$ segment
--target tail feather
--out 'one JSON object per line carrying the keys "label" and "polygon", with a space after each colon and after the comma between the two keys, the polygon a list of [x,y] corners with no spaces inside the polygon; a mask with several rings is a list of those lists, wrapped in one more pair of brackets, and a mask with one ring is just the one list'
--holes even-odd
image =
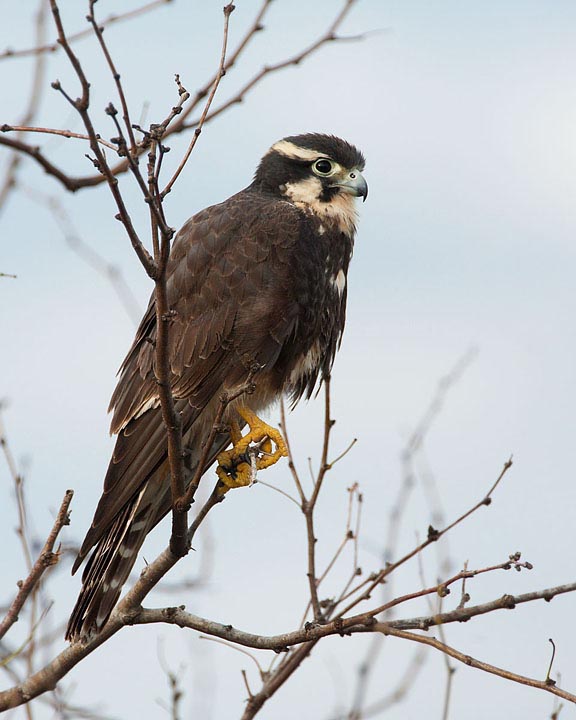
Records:
{"label": "tail feather", "polygon": [[66,639],[71,641],[86,640],[99,631],[107,621],[120,595],[122,587],[129,575],[145,538],[155,520],[155,512],[149,501],[144,498],[145,486],[136,497],[128,503],[96,546],[84,571],[82,589],[70,618],[66,633]]}
{"label": "tail feather", "polygon": [[[108,529],[100,536],[92,550],[83,573],[81,591],[69,621],[65,637],[72,642],[85,641],[98,633],[106,623],[121,594],[122,588],[133,567],[146,536],[164,516],[171,511],[171,490],[168,476],[160,474],[148,479],[118,513]],[[228,435],[215,438],[206,465],[207,469],[229,442]],[[197,458],[193,452],[185,458],[185,469],[190,478],[194,477],[197,467]],[[92,546],[86,540],[73,568],[74,573],[86,556]],[[189,438],[189,446],[193,447],[201,442],[196,438]],[[202,425],[198,431],[203,438],[206,429]]]}

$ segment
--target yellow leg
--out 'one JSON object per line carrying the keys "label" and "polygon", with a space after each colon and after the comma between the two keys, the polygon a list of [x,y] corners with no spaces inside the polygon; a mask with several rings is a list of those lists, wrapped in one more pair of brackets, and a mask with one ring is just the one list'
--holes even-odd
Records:
{"label": "yellow leg", "polygon": [[[216,471],[218,477],[224,486],[223,493],[229,489],[249,485],[253,480],[253,470],[259,470],[269,467],[277,462],[280,458],[288,455],[287,446],[280,432],[264,422],[246,407],[241,407],[236,411],[249,426],[249,432],[242,437],[238,424],[232,423],[230,432],[233,443],[233,449],[220,453],[217,459],[218,463]],[[248,452],[251,443],[258,446],[261,456],[256,455],[253,463]],[[274,443],[277,449],[272,449]]]}

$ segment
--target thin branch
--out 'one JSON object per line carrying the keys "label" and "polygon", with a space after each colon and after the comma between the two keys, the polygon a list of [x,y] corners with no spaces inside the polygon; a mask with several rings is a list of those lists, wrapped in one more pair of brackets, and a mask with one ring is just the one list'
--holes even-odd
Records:
{"label": "thin branch", "polygon": [[[484,497],[471,508],[464,513],[450,524],[442,529],[438,530],[429,525],[427,539],[406,554],[397,561],[389,564],[377,573],[370,580],[363,592],[347,606],[339,612],[339,616],[345,615],[360,602],[369,598],[375,588],[379,585],[393,572],[399,567],[420,553],[431,544],[438,541],[440,538],[469,517],[481,507],[490,505],[492,501],[491,497],[506,473],[512,465],[512,457],[504,465],[502,470],[498,477]],[[355,592],[366,584],[362,583],[363,584],[351,592]]]}
{"label": "thin branch", "polygon": [[264,486],[280,494],[293,503],[300,509],[300,503],[295,498],[285,491],[280,488],[276,486],[261,480],[262,479],[257,479],[254,484],[259,484]]}
{"label": "thin branch", "polygon": [[[42,55],[56,52],[62,48],[57,40],[47,44],[36,43],[34,47],[16,50],[9,48],[0,53],[0,60],[26,57]],[[103,28],[144,14],[152,10],[161,5],[170,3],[173,0],[153,0],[138,8],[119,14],[111,14],[107,18],[100,22],[100,27]],[[93,30],[90,28],[67,35],[70,43],[91,35]]]}
{"label": "thin branch", "polygon": [[201,640],[205,640],[213,642],[245,655],[251,659],[257,667],[260,677],[263,678],[266,674],[256,656],[252,653],[231,643],[226,641],[219,638],[212,637],[205,635],[200,635],[199,638]]}
{"label": "thin branch", "polygon": [[307,642],[292,651],[276,670],[276,671],[267,678],[259,692],[249,696],[244,713],[243,714],[241,720],[252,720],[266,702],[293,674],[310,654],[316,642]]}
{"label": "thin branch", "polygon": [[129,114],[128,106],[120,75],[117,69],[106,44],[103,35],[104,27],[97,22],[94,13],[94,6],[97,0],[89,0],[89,12],[87,18],[99,43],[113,77],[122,108],[123,114],[123,119],[130,142],[130,154],[136,155],[136,143]]}
{"label": "thin branch", "polygon": [[302,505],[306,499],[306,497],[295,464],[291,448],[289,436],[286,419],[285,405],[284,398],[281,398],[280,404],[281,422],[281,428],[288,452],[288,466],[295,484],[300,500]]}
{"label": "thin branch", "polygon": [[[346,525],[343,537],[333,556],[322,573],[319,577],[317,583],[318,587],[323,582],[334,566],[345,547],[351,541],[357,539],[359,528],[359,521],[361,509],[361,495],[358,490],[358,484],[354,483],[352,487],[348,488],[349,499]],[[354,504],[354,498],[358,498],[358,507],[356,519],[356,528],[354,532],[352,529],[352,512]],[[353,575],[357,576],[357,556],[355,552],[353,560]]]}
{"label": "thin branch", "polygon": [[552,638],[549,638],[549,642],[550,642],[552,646],[552,650],[551,657],[550,661],[545,680],[546,684],[549,685],[551,684],[554,685],[555,681],[551,679],[551,673],[556,653],[556,646]]}
{"label": "thin branch", "polygon": [[[264,0],[253,22],[249,27],[237,47],[228,57],[224,66],[224,72],[227,73],[236,63],[242,54],[258,33],[264,29],[263,22],[265,16],[273,0]],[[179,133],[186,129],[185,121],[194,110],[199,106],[201,102],[208,94],[218,79],[218,71],[214,76],[209,79],[202,87],[197,90],[194,97],[191,102],[182,112],[178,120],[171,129],[171,133]],[[198,123],[191,123],[194,126]]]}
{"label": "thin branch", "polygon": [[216,77],[202,113],[196,127],[191,141],[180,164],[170,180],[160,194],[161,200],[169,193],[185,166],[196,144],[198,138],[201,133],[221,80],[225,74],[226,56],[228,37],[229,22],[230,16],[236,7],[230,3],[223,7],[224,19],[224,26],[221,55],[219,66]]}
{"label": "thin branch", "polygon": [[60,199],[54,195],[47,195],[27,186],[21,186],[22,191],[32,200],[46,206],[60,229],[67,245],[83,262],[108,281],[119,299],[121,305],[133,323],[137,325],[142,315],[142,311],[136,298],[125,278],[120,267],[110,262],[83,239]]}
{"label": "thin branch", "polygon": [[330,468],[327,461],[329,447],[330,433],[335,421],[331,420],[330,391],[330,377],[326,376],[323,380],[324,384],[325,407],[324,420],[324,430],[323,443],[320,466],[310,499],[302,501],[302,511],[304,515],[306,524],[308,565],[307,574],[310,592],[310,600],[315,622],[320,622],[325,618],[320,604],[318,592],[318,583],[316,571],[316,559],[315,548],[317,540],[315,536],[314,523],[314,511],[321,487],[326,473]]}
{"label": "thin branch", "polygon": [[183,694],[177,673],[171,670],[164,659],[160,646],[159,651],[159,657],[160,665],[167,678],[170,690],[170,704],[169,709],[171,720],[179,720],[180,716],[179,709]]}
{"label": "thin branch", "polygon": [[[43,95],[46,58],[38,55],[34,63],[32,79],[27,107],[21,119],[21,125],[29,126],[35,117]],[[4,179],[0,188],[0,210],[4,205],[11,191],[16,187],[18,171],[23,158],[21,153],[17,152],[18,148],[14,148],[15,152],[9,157]],[[40,0],[35,20],[35,39],[38,44],[42,43],[45,37],[47,16],[47,7],[44,0]],[[19,133],[17,140],[21,140],[22,133]]]}
{"label": "thin branch", "polygon": [[[446,674],[446,678],[444,690],[444,698],[443,705],[442,720],[448,720],[453,687],[456,668],[452,663],[449,655],[443,654],[443,658]],[[439,638],[442,643],[447,644],[446,638],[445,625],[439,625],[438,630]],[[438,612],[441,613],[445,596],[441,594],[438,600]]]}
{"label": "thin branch", "polygon": [[476,668],[514,682],[548,692],[576,704],[576,696],[552,684],[515,673],[505,669],[480,661],[445,644],[435,638],[390,628],[385,623],[377,628],[385,634],[423,644],[436,649],[470,667]]}
{"label": "thin branch", "polygon": [[21,154],[33,158],[44,171],[60,182],[62,186],[72,193],[82,188],[95,186],[100,184],[105,180],[101,174],[84,177],[75,177],[69,175],[45,157],[39,147],[30,145],[22,141],[0,135],[0,145],[3,145]]}
{"label": "thin branch", "polygon": [[[316,52],[327,43],[363,40],[368,34],[364,33],[351,36],[340,36],[336,34],[339,28],[357,0],[346,0],[333,21],[323,35],[310,45],[296,54],[280,62],[262,67],[235,95],[210,113],[206,118],[207,122],[214,119],[234,105],[243,102],[246,95],[258,85],[267,76],[282,70],[290,66],[297,66]],[[183,123],[183,129],[194,127],[198,121]]]}
{"label": "thin branch", "polygon": [[[71,48],[69,43],[61,20],[60,13],[56,0],[50,0],[51,9],[58,33],[58,41],[62,46],[76,74],[81,86],[82,96],[76,100],[69,100],[74,108],[80,115],[90,140],[90,146],[94,156],[93,162],[101,175],[106,179],[119,211],[118,216],[125,228],[133,247],[150,278],[156,279],[157,271],[156,264],[142,243],[134,227],[118,185],[118,181],[113,172],[110,168],[99,144],[97,134],[94,128],[88,111],[90,99],[90,86],[79,60]],[[53,87],[61,92],[66,96],[59,82],[53,83]]]}
{"label": "thin branch", "polygon": [[[450,586],[466,578],[473,578],[478,575],[493,572],[497,570],[509,570],[513,567],[517,570],[525,569],[529,570],[533,569],[531,563],[520,563],[520,553],[515,553],[509,557],[507,561],[499,564],[475,570],[464,570],[456,574],[450,578],[431,587],[429,587],[407,594],[395,598],[373,609],[372,614],[377,615],[384,613],[392,608],[411,600],[432,595],[443,597],[447,596],[450,592]],[[457,608],[461,608],[460,604]]]}
{"label": "thin branch", "polygon": [[[22,125],[10,125],[6,123],[0,126],[0,132],[39,133],[60,136],[67,138],[80,139],[90,141],[89,135],[73,132],[69,130],[41,127],[37,127]],[[110,149],[116,152],[116,147],[111,143],[97,136],[97,140],[101,145]]]}
{"label": "thin branch", "polygon": [[26,579],[18,583],[20,588],[8,611],[0,624],[0,640],[18,619],[19,613],[30,594],[36,586],[47,569],[57,563],[59,558],[59,551],[54,552],[54,547],[57,537],[64,526],[69,524],[68,510],[73,496],[73,490],[67,490],[59,510],[55,521],[42,550]]}
{"label": "thin branch", "polygon": [[379,716],[393,706],[401,703],[407,696],[413,688],[424,665],[426,658],[426,652],[423,648],[419,648],[413,655],[396,687],[381,698],[364,707],[364,697],[357,698],[352,709],[344,714],[339,713],[329,719],[331,720],[364,720],[371,717]]}

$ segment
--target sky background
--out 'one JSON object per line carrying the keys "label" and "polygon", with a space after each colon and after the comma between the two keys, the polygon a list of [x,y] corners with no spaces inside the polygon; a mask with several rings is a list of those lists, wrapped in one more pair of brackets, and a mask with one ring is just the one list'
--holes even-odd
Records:
{"label": "sky background", "polygon": [[[374,2],[358,1],[341,31],[346,34],[381,30],[359,42],[330,44],[301,65],[266,78],[250,96],[208,126],[165,207],[171,224],[177,227],[200,208],[221,201],[249,183],[260,156],[280,137],[308,131],[335,133],[360,147],[367,158],[368,201],[363,206],[349,282],[348,324],[333,381],[334,455],[357,436],[358,444],[332,472],[318,508],[318,555],[326,562],[344,533],[348,486],[358,481],[364,496],[360,558],[364,570],[376,569],[401,479],[401,450],[443,378],[472,347],[478,353],[449,396],[427,439],[425,468],[433,473],[444,516],[450,521],[483,497],[511,453],[515,462],[491,504],[454,531],[439,550],[453,571],[500,563],[518,549],[535,567],[531,572],[493,574],[468,583],[473,603],[574,581],[576,346],[574,319],[576,304],[576,3],[527,0]],[[4,418],[14,455],[25,465],[35,531],[45,536],[66,487],[76,489],[68,538],[80,539],[92,518],[111,450],[106,409],[118,368],[135,329],[109,283],[72,252],[42,198],[57,196],[82,240],[119,268],[144,310],[151,288],[121,228],[105,187],[69,195],[30,162],[24,163],[20,186],[0,212],[0,271],[17,274],[18,280],[0,278],[0,394],[7,402]],[[174,576],[195,572],[204,557],[211,557],[211,577],[198,592],[150,596],[148,605],[184,603],[191,612],[267,635],[296,628],[306,601],[305,530],[301,514],[287,499],[262,486],[232,493],[214,513],[195,553],[181,563]],[[183,675],[183,716],[221,720],[241,716],[246,693],[239,670],[246,667],[255,689],[258,677],[250,658],[172,627],[127,628],[74,669],[65,681],[72,699],[123,719],[167,717],[157,700],[169,698],[159,656]],[[202,85],[218,64],[223,3],[179,1],[106,32],[136,118],[145,107],[147,121],[162,119],[175,100],[174,72],[190,91]],[[576,636],[571,595],[446,627],[447,642],[477,658],[543,680],[548,666],[550,636],[557,644],[556,667],[567,690],[576,691]],[[330,719],[349,708],[368,637],[328,639],[259,715],[265,720]],[[276,0],[261,33],[222,84],[215,104],[229,97],[263,65],[285,59],[319,37],[341,5],[335,1]],[[458,665],[453,690],[451,717],[548,717],[552,711],[553,697]],[[410,696],[381,717],[399,717],[441,716],[445,678],[443,659],[431,649]],[[23,574],[10,476],[0,463],[1,588],[5,599]],[[31,60],[0,61],[0,123],[17,123],[29,93]],[[307,456],[320,456],[322,401],[301,404],[289,422],[290,438],[304,476]],[[103,137],[115,134],[102,110],[115,92],[92,39],[75,44],[92,84],[94,116]],[[406,642],[387,640],[370,687],[370,703],[392,690],[415,652]],[[32,4],[0,1],[0,49],[33,45]],[[424,536],[433,512],[419,474],[402,526],[399,554]],[[70,173],[91,173],[80,141],[34,138]],[[82,130],[60,95],[46,88],[36,124]],[[50,620],[55,625],[67,616],[80,586],[65,570],[49,588],[55,600]],[[229,23],[232,49],[252,20],[260,3],[239,0]],[[46,85],[58,77],[74,97],[78,88],[61,53],[47,63]],[[120,180],[138,228],[145,234],[147,212],[129,178]],[[422,587],[415,562],[398,573],[395,588],[402,593]],[[84,3],[63,3],[63,18],[70,31],[84,27]],[[144,556],[151,559],[167,543],[169,526],[163,523],[145,545]],[[293,492],[285,463],[262,478]],[[167,168],[175,167],[189,139],[171,137]],[[438,547],[423,554],[426,581],[436,580]],[[337,593],[351,569],[348,557],[325,592]],[[100,0],[101,18],[138,4]],[[426,604],[412,603],[401,616],[426,614]],[[456,607],[459,597],[454,592],[444,608]],[[0,173],[8,156],[0,147]]]}

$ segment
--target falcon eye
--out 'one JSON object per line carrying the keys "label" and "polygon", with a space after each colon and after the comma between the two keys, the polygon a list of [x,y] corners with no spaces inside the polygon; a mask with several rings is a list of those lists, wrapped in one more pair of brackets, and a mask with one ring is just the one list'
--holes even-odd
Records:
{"label": "falcon eye", "polygon": [[313,170],[317,175],[326,176],[330,175],[334,169],[334,163],[327,159],[322,158],[314,162],[313,166]]}

